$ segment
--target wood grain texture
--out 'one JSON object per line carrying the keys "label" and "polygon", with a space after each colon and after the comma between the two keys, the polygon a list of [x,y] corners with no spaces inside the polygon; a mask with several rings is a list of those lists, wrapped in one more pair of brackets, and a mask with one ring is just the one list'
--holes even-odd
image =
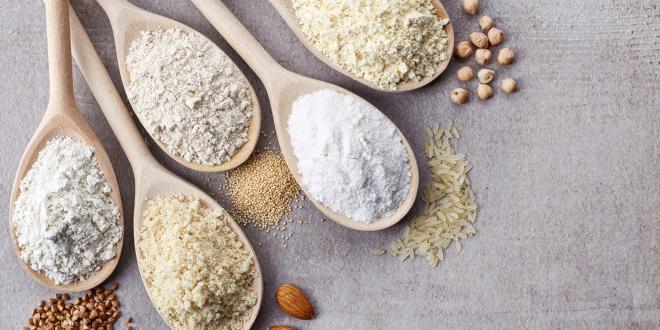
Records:
{"label": "wood grain texture", "polygon": [[[183,195],[191,199],[199,199],[204,207],[223,211],[225,221],[237,235],[237,239],[241,242],[254,262],[255,272],[255,279],[251,285],[257,296],[256,303],[252,308],[250,317],[243,325],[243,329],[250,329],[257,317],[261,304],[263,293],[263,278],[257,256],[252,246],[239,226],[227,212],[211,197],[196,187],[173,174],[157,162],[150,153],[139,153],[146,149],[130,119],[129,113],[114,86],[103,64],[78,18],[72,14],[71,24],[72,28],[72,41],[73,56],[83,76],[88,83],[92,92],[97,99],[102,110],[126,152],[135,174],[135,201],[133,222],[134,232],[139,232],[144,220],[144,213],[148,207],[148,201],[159,196]],[[136,235],[135,246],[138,265],[142,270],[143,258],[139,248],[139,240]],[[150,288],[151,284],[142,277],[145,288]],[[162,320],[166,320],[165,314]]]}
{"label": "wood grain texture", "polygon": [[288,70],[275,62],[272,58],[220,0],[194,0],[192,1],[211,23],[225,38],[244,59],[257,74],[263,83],[268,93],[273,117],[273,121],[280,149],[290,171],[302,190],[312,203],[328,218],[348,228],[363,231],[375,231],[385,229],[398,223],[410,210],[416,198],[419,184],[419,171],[415,156],[409,143],[401,131],[397,127],[397,132],[408,155],[408,166],[410,173],[410,178],[406,197],[392,214],[377,219],[372,223],[362,223],[351,219],[327,207],[316,200],[304,185],[297,167],[297,160],[294,154],[287,128],[294,102],[300,97],[322,89],[331,89],[343,94],[360,98],[348,90],[332,84],[303,76]]}
{"label": "wood grain texture", "polygon": [[[22,156],[13,183],[9,205],[9,233],[8,238],[11,242],[20,266],[37,282],[47,288],[70,292],[82,291],[90,289],[98,285],[107,279],[117,266],[121,253],[124,232],[123,212],[118,185],[110,160],[103,146],[77,107],[75,100],[73,87],[70,40],[70,34],[68,22],[69,15],[68,4],[67,0],[47,0],[46,5],[46,22],[47,28],[49,80],[48,88],[49,92],[49,102],[46,112]],[[117,244],[115,256],[100,267],[98,271],[85,279],[67,284],[57,284],[47,276],[35,270],[20,257],[21,249],[18,244],[13,224],[14,205],[20,194],[20,183],[37,159],[40,152],[46,147],[48,142],[59,136],[70,136],[93,148],[95,157],[100,170],[111,190],[110,195],[119,211],[118,224],[121,229],[122,237]]]}
{"label": "wood grain texture", "polygon": [[[316,48],[312,44],[306,36],[302,32],[295,14],[291,0],[268,0],[277,11],[300,41],[311,53],[328,66],[348,77],[367,86],[380,91],[389,92],[401,92],[410,91],[421,88],[432,82],[444,72],[448,65],[452,56],[454,48],[454,32],[452,20],[444,27],[447,32],[448,41],[447,44],[447,56],[448,60],[442,61],[438,64],[434,74],[418,81],[410,81],[399,83],[396,90],[383,89],[382,87],[347,71],[335,63]],[[441,2],[437,0],[431,0],[432,3],[436,10],[436,16],[442,19],[450,18],[445,8]]]}
{"label": "wood grain texture", "polygon": [[[453,59],[444,75],[422,89],[407,93],[382,93],[351,80],[323,64],[306,49],[267,1],[223,0],[226,5],[279,63],[301,74],[333,83],[351,90],[384,111],[408,138],[419,160],[422,183],[429,177],[422,156],[424,128],[433,122],[453,120],[462,133],[456,147],[475,166],[470,175],[480,209],[475,227],[478,235],[462,243],[463,251],[457,255],[451,246],[439,268],[430,270],[422,259],[401,263],[394,259],[372,256],[369,249],[385,247],[400,234],[409,217],[387,230],[368,233],[349,230],[330,221],[321,222],[322,214],[309,204],[293,211],[286,250],[277,236],[246,227],[245,234],[253,242],[263,270],[265,298],[254,329],[280,324],[300,329],[353,328],[366,329],[655,329],[660,322],[657,291],[660,214],[660,189],[655,178],[660,177],[660,93],[660,11],[657,0],[491,0],[482,0],[480,14],[489,14],[507,35],[503,46],[516,50],[517,62],[506,69],[494,64],[497,75],[495,86],[508,75],[520,81],[520,92],[508,95],[497,92],[489,102],[472,101],[461,107],[449,105],[449,93],[453,87],[476,88],[476,83],[459,83],[454,74],[464,63]],[[46,106],[48,77],[45,28],[41,1],[0,1],[0,65],[3,69],[0,92],[2,99],[0,189],[7,196],[19,159]],[[0,237],[0,282],[12,284],[0,286],[0,329],[18,329],[38,300],[52,294],[24,275],[11,249],[5,220]],[[136,5],[187,24],[219,45],[239,66],[251,82],[263,108],[263,131],[257,149],[276,144],[268,97],[259,79],[188,0],[133,0]],[[111,281],[119,281],[121,303],[143,327],[162,330],[165,326],[150,303],[140,278],[133,247],[132,217],[126,217],[125,249]],[[133,214],[134,182],[129,163],[81,75],[74,70],[77,103],[111,155],[127,214]],[[95,1],[75,0],[74,5],[116,86],[121,86],[110,25]],[[224,176],[190,171],[164,154],[132,116],[151,152],[168,169],[203,190],[228,209],[232,205],[218,191]],[[319,313],[313,321],[297,321],[285,316],[272,299],[278,285],[291,282],[303,289]],[[456,42],[478,29],[478,18],[463,15],[458,1],[442,1],[454,23]],[[9,199],[0,197],[0,208],[7,210]],[[410,216],[420,213],[422,203],[416,203]]]}
{"label": "wood grain texture", "polygon": [[[130,75],[125,63],[131,43],[141,36],[142,31],[147,31],[161,29],[165,30],[176,27],[189,33],[198,33],[194,29],[169,18],[151,13],[136,6],[125,0],[98,0],[99,4],[103,7],[110,20],[115,40],[115,46],[119,71],[125,88],[130,85]],[[244,145],[226,162],[213,166],[194,163],[186,160],[182,157],[175,155],[160,141],[152,137],[158,146],[174,160],[191,169],[203,172],[221,172],[235,168],[247,160],[256,146],[260,131],[261,123],[261,115],[260,106],[252,85],[248,81],[248,86],[252,102],[253,113],[248,127],[247,136],[248,142]],[[244,77],[241,71],[240,75]]]}

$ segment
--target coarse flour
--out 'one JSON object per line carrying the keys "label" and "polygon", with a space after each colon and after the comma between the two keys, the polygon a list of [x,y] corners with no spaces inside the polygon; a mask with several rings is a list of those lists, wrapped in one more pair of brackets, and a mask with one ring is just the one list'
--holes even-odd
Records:
{"label": "coarse flour", "polygon": [[347,95],[328,89],[324,89],[300,97],[293,103],[293,110],[288,122],[288,128],[294,153],[298,161],[297,167],[303,183],[313,197],[327,207],[355,221],[369,223],[388,215],[400,205],[407,195],[410,176],[408,156],[395,127],[385,116],[369,103],[355,96]]}
{"label": "coarse flour", "polygon": [[430,0],[292,0],[292,4],[300,29],[312,45],[344,69],[376,84],[385,89],[396,89],[399,82],[411,80],[418,80],[433,75],[439,63],[448,60],[447,52],[448,36],[445,26],[449,23],[449,19],[441,19],[436,16],[436,10]]}
{"label": "coarse flour", "polygon": [[22,258],[35,270],[41,272],[58,284],[65,284],[85,279],[100,269],[104,263],[116,255],[116,247],[121,238],[121,229],[118,222],[119,210],[110,196],[110,188],[98,167],[93,148],[70,137],[60,136],[48,142],[47,146],[39,153],[38,158],[20,183],[20,194],[16,201],[12,220]]}
{"label": "coarse flour", "polygon": [[233,155],[248,141],[247,131],[253,113],[252,98],[247,81],[235,64],[214,44],[203,36],[195,32],[190,33],[176,28],[164,30],[143,31],[141,37],[132,42],[126,60],[127,69],[130,73],[130,82],[127,93],[132,106],[143,124],[153,137],[165,145],[169,152],[188,161],[209,166],[215,166],[227,161]]}

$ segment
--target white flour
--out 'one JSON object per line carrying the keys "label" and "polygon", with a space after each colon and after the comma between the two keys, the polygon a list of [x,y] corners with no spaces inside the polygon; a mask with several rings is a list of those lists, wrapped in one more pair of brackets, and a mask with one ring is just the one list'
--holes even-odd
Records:
{"label": "white flour", "polygon": [[34,269],[44,274],[58,284],[65,284],[85,279],[101,268],[104,263],[116,255],[116,246],[121,237],[121,229],[118,223],[119,211],[109,194],[110,188],[98,167],[93,148],[70,137],[60,136],[48,142],[47,146],[39,153],[38,158],[22,180],[20,186],[20,194],[16,200],[13,218],[13,224],[18,244],[21,249],[21,257]]}
{"label": "white flour", "polygon": [[333,210],[358,222],[369,223],[389,214],[399,206],[407,194],[410,175],[408,164],[408,156],[394,125],[380,112],[364,100],[328,89],[324,89],[298,98],[293,105],[293,110],[288,122],[288,128],[294,153],[298,161],[298,169],[304,185],[316,200]]}
{"label": "white flour", "polygon": [[132,41],[126,61],[127,68],[130,73],[130,82],[127,92],[130,102],[145,128],[173,154],[195,163],[212,166],[225,162],[247,142],[247,131],[252,115],[252,101],[248,82],[232,61],[213,43],[198,33],[189,33],[175,28],[166,30],[142,31],[142,37]]}

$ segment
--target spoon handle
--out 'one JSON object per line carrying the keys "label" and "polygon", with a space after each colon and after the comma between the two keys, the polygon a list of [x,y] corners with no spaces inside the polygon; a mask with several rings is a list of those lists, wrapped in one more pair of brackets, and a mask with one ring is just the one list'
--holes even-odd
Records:
{"label": "spoon handle", "polygon": [[126,0],[97,0],[98,3],[102,8],[109,18],[112,25],[114,25],[116,21],[120,20],[123,13],[123,9],[129,7],[129,8],[134,6],[128,1]]}
{"label": "spoon handle", "polygon": [[73,89],[69,20],[69,10],[67,0],[45,0],[46,16],[48,55],[49,79],[49,109],[66,112],[75,108],[75,99]]}
{"label": "spoon handle", "polygon": [[191,0],[192,2],[223,37],[251,68],[263,82],[267,90],[271,90],[271,88],[277,81],[282,79],[282,75],[289,71],[278,64],[245,27],[225,5],[220,0]]}
{"label": "spoon handle", "polygon": [[73,37],[71,45],[73,56],[83,76],[96,99],[101,109],[122,147],[132,167],[135,176],[144,169],[150,169],[162,167],[152,156],[120,96],[99,56],[89,38],[73,8],[69,6],[70,10],[70,16],[71,32]]}

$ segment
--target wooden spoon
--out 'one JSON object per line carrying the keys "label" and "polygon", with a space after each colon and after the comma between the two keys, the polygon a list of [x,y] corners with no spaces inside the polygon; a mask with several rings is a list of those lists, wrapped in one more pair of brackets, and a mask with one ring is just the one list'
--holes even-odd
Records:
{"label": "wooden spoon", "polygon": [[[68,22],[69,14],[68,4],[66,0],[46,0],[46,7],[49,73],[49,101],[46,113],[29,143],[21,159],[14,181],[11,196],[9,215],[11,239],[21,265],[25,270],[41,284],[55,290],[73,292],[88,290],[100,284],[107,279],[116,267],[120,256],[123,242],[124,223],[122,206],[117,181],[109,158],[104,148],[78,109],[73,91],[72,71],[69,26]],[[54,138],[62,135],[73,137],[95,149],[95,156],[99,167],[104,177],[111,189],[110,195],[120,212],[118,222],[122,232],[122,237],[117,244],[115,257],[105,263],[99,271],[90,277],[84,280],[62,285],[58,285],[45,275],[32,269],[20,256],[20,248],[17,243],[13,222],[14,209],[16,200],[20,194],[20,183],[37,159],[39,152]]]}
{"label": "wooden spoon", "polygon": [[396,211],[389,216],[375,221],[371,225],[354,221],[326,207],[317,201],[313,197],[302,183],[297,167],[297,160],[293,153],[290,139],[287,129],[288,120],[292,110],[292,104],[300,96],[322,89],[332,89],[341,93],[358,97],[349,91],[338,86],[303,76],[290,71],[278,64],[227,8],[223,3],[217,0],[192,0],[202,13],[242,57],[261,79],[268,93],[271,105],[275,127],[281,151],[291,172],[303,191],[320,211],[329,218],[342,225],[356,230],[371,231],[383,229],[392,226],[403,218],[408,212],[414,203],[419,183],[419,173],[415,156],[404,135],[396,129],[408,154],[411,177],[406,198]]}
{"label": "wooden spoon", "polygon": [[[124,87],[127,89],[130,84],[130,74],[127,69],[125,62],[132,41],[141,37],[141,32],[148,30],[167,29],[176,27],[189,33],[195,33],[204,36],[188,26],[173,20],[147,11],[137,7],[125,0],[97,0],[108,16],[113,30],[119,70]],[[181,157],[172,154],[168,148],[152,135],[152,138],[164,152],[181,164],[191,169],[204,172],[217,172],[229,170],[238,166],[248,159],[255,147],[259,137],[261,121],[260,106],[255,92],[251,85],[241,72],[241,77],[245,80],[249,88],[253,106],[253,114],[248,129],[248,142],[242,147],[227,162],[214,166],[209,166],[190,162]],[[241,71],[236,67],[237,72]],[[148,126],[143,122],[144,127]]]}
{"label": "wooden spoon", "polygon": [[[387,92],[399,92],[415,90],[428,84],[437,78],[447,67],[450,61],[454,47],[454,35],[453,26],[451,20],[445,27],[448,36],[447,51],[447,59],[439,63],[433,76],[426,77],[418,81],[412,80],[399,83],[396,90],[385,89],[374,83],[358,76],[346,70],[334,62],[315,47],[312,44],[309,40],[302,32],[293,8],[292,0],[269,0],[272,5],[279,13],[305,47],[320,60],[335,70],[352,79],[374,89]],[[436,10],[437,17],[441,19],[449,18],[447,11],[439,0],[431,0],[432,3]]]}
{"label": "wooden spoon", "polygon": [[[224,210],[215,200],[193,185],[174,175],[157,162],[150,153],[133,122],[128,110],[124,104],[101,60],[73,9],[71,17],[72,45],[73,56],[84,78],[87,82],[99,105],[122,147],[133,169],[135,184],[134,225],[135,248],[139,267],[142,272],[143,257],[139,248],[139,234],[143,221],[143,213],[147,206],[147,201],[151,198],[158,196],[180,194],[193,198],[198,198],[207,208]],[[243,329],[249,329],[255,321],[260,307],[263,294],[263,281],[260,266],[256,255],[250,243],[238,225],[227,212],[224,212],[228,223],[248,251],[249,255],[253,258],[257,277],[251,286],[257,294],[257,302],[253,308],[251,318],[244,324]],[[146,288],[151,286],[141,277]]]}

